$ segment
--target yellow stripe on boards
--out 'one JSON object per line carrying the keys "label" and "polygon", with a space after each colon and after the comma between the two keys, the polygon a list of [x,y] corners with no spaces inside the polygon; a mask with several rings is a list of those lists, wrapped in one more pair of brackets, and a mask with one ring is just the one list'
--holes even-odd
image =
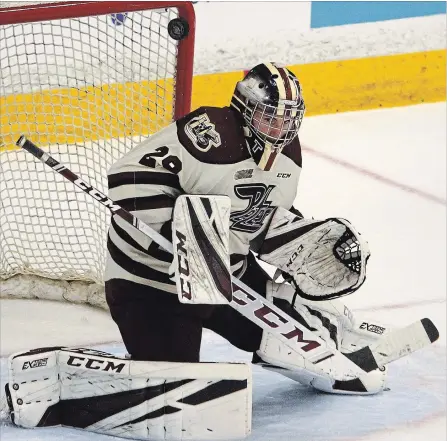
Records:
{"label": "yellow stripe on boards", "polygon": [[66,144],[103,139],[117,138],[121,136],[155,133],[171,121],[173,112],[172,102],[173,88],[173,79],[168,80],[105,85],[98,87],[55,89],[34,93],[0,97],[0,150],[15,148],[15,142],[21,134],[25,134],[40,146],[57,143]]}
{"label": "yellow stripe on boards", "polygon": [[[303,88],[307,116],[379,108],[403,106],[428,102],[442,101],[446,99],[446,50],[432,51],[386,56],[287,66],[290,70],[296,74]],[[202,106],[224,106],[228,105],[236,83],[243,77],[243,72],[232,72],[194,77],[193,84],[192,109]]]}
{"label": "yellow stripe on boards", "polygon": [[[62,89],[19,95],[0,96],[0,150],[14,148],[14,143],[21,134],[25,134],[40,145],[59,143],[70,143],[131,135],[154,133],[168,124],[172,115],[172,105],[168,97],[172,96],[173,80],[163,80],[156,82],[144,82],[106,85],[99,88],[89,87],[81,89]],[[446,100],[446,50],[434,51],[288,66],[297,76],[303,88],[307,116],[350,111],[401,106]],[[237,81],[243,79],[243,71],[201,75],[193,77],[192,110],[202,106],[228,107]]]}
{"label": "yellow stripe on boards", "polygon": [[369,58],[290,66],[291,70],[295,73],[302,84],[307,116],[352,111],[381,108],[404,106],[423,103],[442,101],[446,99],[446,50],[435,51]]}
{"label": "yellow stripe on boards", "polygon": [[233,94],[238,81],[242,80],[243,76],[242,71],[238,71],[234,72],[210,74],[194,76],[193,83],[191,110],[195,110],[199,107],[204,106],[222,107],[230,105],[231,98]]}

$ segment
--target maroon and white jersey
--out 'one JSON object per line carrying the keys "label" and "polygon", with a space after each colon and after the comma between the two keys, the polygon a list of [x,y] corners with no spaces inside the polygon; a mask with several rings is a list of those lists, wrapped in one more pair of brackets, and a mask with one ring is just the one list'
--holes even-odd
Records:
{"label": "maroon and white jersey", "polygon": [[[238,277],[242,273],[246,256],[250,250],[256,251],[260,247],[272,214],[276,207],[291,208],[295,199],[302,164],[301,149],[298,138],[284,148],[273,169],[269,171],[259,169],[248,152],[244,132],[244,122],[239,112],[230,108],[201,107],[144,141],[115,163],[108,172],[109,197],[171,241],[171,220],[175,199],[182,194],[228,195],[231,199],[230,234],[230,246],[232,270]],[[154,287],[167,292],[176,293],[175,283],[169,279],[168,271],[173,256],[162,249],[148,237],[114,215],[111,223],[108,239],[108,255],[105,280],[119,278]]]}

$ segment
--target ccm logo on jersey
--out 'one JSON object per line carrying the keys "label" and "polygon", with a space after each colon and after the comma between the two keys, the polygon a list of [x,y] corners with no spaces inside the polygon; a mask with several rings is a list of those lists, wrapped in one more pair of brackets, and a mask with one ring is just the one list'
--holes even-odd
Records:
{"label": "ccm logo on jersey", "polygon": [[219,147],[221,144],[221,138],[219,133],[215,129],[215,124],[211,123],[208,115],[205,113],[193,118],[185,125],[185,132],[196,148],[202,152],[206,152],[212,148],[210,147]]}
{"label": "ccm logo on jersey", "polygon": [[190,301],[192,296],[191,292],[190,275],[188,259],[187,251],[185,246],[186,240],[186,236],[176,230],[176,236],[178,240],[176,246],[177,252],[178,272],[180,280],[182,297],[186,298]]}
{"label": "ccm logo on jersey", "polygon": [[279,178],[289,178],[291,177],[291,173],[278,173],[277,176]]}
{"label": "ccm logo on jersey", "polygon": [[386,329],[377,325],[366,323],[368,322],[364,322],[360,325],[360,329],[366,329],[367,331],[382,335],[384,332],[385,330]]}
{"label": "ccm logo on jersey", "polygon": [[70,355],[67,362],[67,365],[75,367],[80,367],[89,369],[94,370],[109,371],[113,371],[119,374],[127,364],[124,362],[115,364],[112,360],[101,360],[88,358],[77,356]]}
{"label": "ccm logo on jersey", "polygon": [[44,359],[39,359],[25,362],[23,365],[22,370],[30,369],[35,368],[48,366],[47,365],[48,358],[42,358]]}

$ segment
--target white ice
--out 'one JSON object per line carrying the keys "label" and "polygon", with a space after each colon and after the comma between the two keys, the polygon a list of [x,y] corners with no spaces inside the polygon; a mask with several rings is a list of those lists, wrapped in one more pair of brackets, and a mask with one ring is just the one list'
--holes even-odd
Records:
{"label": "white ice", "polygon": [[[446,353],[445,349],[446,241],[445,163],[446,159],[446,103],[439,103],[384,110],[367,111],[306,118],[302,128],[303,170],[296,205],[309,217],[343,216],[351,220],[369,241],[372,254],[368,268],[368,278],[362,289],[345,300],[355,311],[367,312],[374,322],[380,321],[401,326],[423,317],[430,317],[439,329],[441,337],[434,345],[390,365],[389,390],[377,396],[361,397],[334,396],[316,393],[278,375],[254,367],[253,432],[249,441],[391,441],[396,439],[442,441],[446,439]],[[86,307],[46,301],[16,300],[1,300],[1,387],[7,382],[6,356],[14,351],[48,345],[88,345],[115,353],[124,353],[117,330],[107,313]],[[0,433],[1,441],[111,441],[115,438],[64,428],[48,428],[28,430],[2,425]],[[250,361],[250,355],[232,347],[220,337],[207,331],[204,336],[202,360],[227,361]]]}

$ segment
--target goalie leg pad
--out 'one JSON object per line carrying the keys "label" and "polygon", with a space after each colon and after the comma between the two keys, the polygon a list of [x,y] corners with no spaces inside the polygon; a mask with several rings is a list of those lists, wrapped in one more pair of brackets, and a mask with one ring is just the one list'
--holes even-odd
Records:
{"label": "goalie leg pad", "polygon": [[[267,285],[267,298],[298,321],[308,327],[329,344],[346,353],[358,349],[359,344],[370,344],[378,335],[371,336],[366,335],[362,325],[358,326],[351,312],[338,300],[313,302],[297,297],[294,289],[291,285],[273,283],[269,281]],[[303,384],[325,392],[343,394],[374,394],[382,391],[385,386],[386,376],[386,369],[381,370],[377,369],[369,373],[365,373],[362,377],[347,381],[337,381],[330,377],[317,372],[314,365],[305,359],[298,353],[287,347],[271,333],[265,331],[262,336],[261,345],[254,358],[254,362],[265,368],[279,373]],[[334,372],[338,367],[334,365]],[[345,342],[348,347],[344,347]]]}
{"label": "goalie leg pad", "polygon": [[40,352],[33,351],[11,355],[9,362],[9,396],[13,423],[26,428],[63,425],[125,438],[176,440],[205,440],[243,438],[251,432],[252,381],[250,365],[231,363],[182,363],[133,361],[97,351],[79,348],[70,350],[58,348]]}
{"label": "goalie leg pad", "polygon": [[60,401],[61,389],[61,385],[59,377],[58,354],[61,348],[57,347],[55,348],[42,348],[11,355],[8,360],[9,382],[6,386],[6,395],[11,414],[11,419],[13,423],[22,427],[29,428],[40,426],[46,411],[49,407],[57,405]]}

